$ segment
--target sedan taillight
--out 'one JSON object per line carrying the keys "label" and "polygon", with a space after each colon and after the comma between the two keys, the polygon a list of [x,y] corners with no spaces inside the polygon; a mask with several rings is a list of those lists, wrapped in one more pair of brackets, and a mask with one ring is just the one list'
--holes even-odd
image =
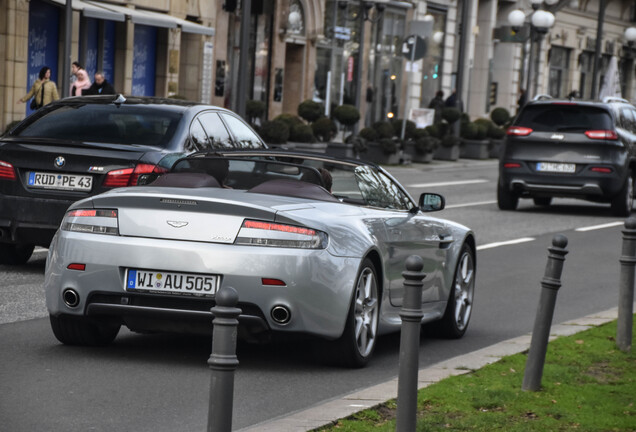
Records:
{"label": "sedan taillight", "polygon": [[618,136],[616,132],[611,130],[590,130],[585,132],[585,134],[588,138],[592,139],[611,140],[617,140]]}
{"label": "sedan taillight", "polygon": [[532,133],[533,129],[525,127],[516,126],[512,126],[507,129],[507,135],[514,136],[526,136]]}
{"label": "sedan taillight", "polygon": [[118,235],[118,214],[117,210],[109,209],[79,209],[68,211],[65,215],[60,228],[65,231],[111,235]]}
{"label": "sedan taillight", "polygon": [[166,169],[155,165],[142,163],[137,165],[135,168],[127,168],[115,170],[108,172],[103,183],[103,187],[116,187],[137,186],[139,179],[139,177],[146,174],[159,173],[164,173],[168,171]]}
{"label": "sedan taillight", "polygon": [[15,171],[13,165],[7,162],[1,161],[0,162],[0,179],[15,180],[16,180],[16,176]]}
{"label": "sedan taillight", "polygon": [[290,225],[260,221],[250,220],[245,220],[242,225],[236,240],[234,244],[260,246],[281,247],[311,249],[323,249],[327,247],[328,237],[326,233],[314,229]]}

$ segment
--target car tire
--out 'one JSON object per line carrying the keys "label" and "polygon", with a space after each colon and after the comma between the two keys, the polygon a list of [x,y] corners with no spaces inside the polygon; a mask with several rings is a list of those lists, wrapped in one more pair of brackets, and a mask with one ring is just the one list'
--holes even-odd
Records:
{"label": "car tire", "polygon": [[611,209],[614,216],[623,217],[627,217],[630,215],[633,205],[633,188],[634,180],[631,173],[626,180],[625,183],[617,195],[612,199],[611,204]]}
{"label": "car tire", "polygon": [[552,197],[535,197],[534,199],[533,197],[534,204],[537,206],[550,206],[550,205],[552,201]]}
{"label": "car tire", "polygon": [[32,254],[34,249],[34,245],[30,244],[0,244],[0,264],[18,265],[25,264],[30,258]]}
{"label": "car tire", "polygon": [[104,346],[110,344],[116,337],[120,329],[120,325],[104,325],[94,323],[83,317],[77,317],[65,315],[50,315],[50,322],[52,330],[56,338],[61,342],[68,345],[95,346]]}
{"label": "car tire", "polygon": [[378,284],[377,272],[374,265],[370,259],[366,258],[362,263],[360,270],[357,276],[353,294],[344,331],[340,338],[333,342],[331,355],[334,361],[337,357],[339,363],[352,368],[360,368],[365,366],[371,357],[377,342],[380,305],[380,290]]}
{"label": "car tire", "polygon": [[500,184],[498,184],[497,191],[497,200],[498,206],[500,210],[516,210],[518,203],[519,199],[518,195],[511,191],[507,188]]}
{"label": "car tire", "polygon": [[454,339],[461,338],[466,331],[471,317],[475,286],[475,259],[473,249],[465,244],[462,248],[455,272],[445,312],[441,320],[431,323],[431,328],[439,335],[448,338]]}

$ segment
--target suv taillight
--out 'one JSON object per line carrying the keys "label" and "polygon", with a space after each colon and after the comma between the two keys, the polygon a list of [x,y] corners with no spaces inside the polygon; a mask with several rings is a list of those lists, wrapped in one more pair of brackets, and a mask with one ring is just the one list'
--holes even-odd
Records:
{"label": "suv taillight", "polygon": [[590,130],[585,132],[585,134],[588,138],[592,139],[613,140],[617,140],[618,136],[616,132],[611,130]]}
{"label": "suv taillight", "polygon": [[507,135],[514,136],[526,136],[533,132],[534,131],[530,128],[523,127],[517,126],[512,126],[507,129]]}
{"label": "suv taillight", "polygon": [[15,171],[13,165],[7,162],[1,161],[0,162],[0,179],[15,180],[16,180],[16,176]]}
{"label": "suv taillight", "polygon": [[108,172],[103,184],[104,187],[117,187],[136,186],[141,175],[146,174],[167,172],[166,169],[155,165],[142,163],[137,165],[135,168],[127,168],[115,170]]}

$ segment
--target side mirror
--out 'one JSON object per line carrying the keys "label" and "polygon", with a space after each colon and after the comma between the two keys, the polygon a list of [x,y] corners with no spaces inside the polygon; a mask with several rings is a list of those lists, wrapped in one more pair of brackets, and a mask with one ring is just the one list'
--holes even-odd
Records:
{"label": "side mirror", "polygon": [[431,193],[424,193],[420,195],[419,202],[419,207],[422,212],[430,212],[439,211],[445,208],[445,200],[443,196],[439,194]]}

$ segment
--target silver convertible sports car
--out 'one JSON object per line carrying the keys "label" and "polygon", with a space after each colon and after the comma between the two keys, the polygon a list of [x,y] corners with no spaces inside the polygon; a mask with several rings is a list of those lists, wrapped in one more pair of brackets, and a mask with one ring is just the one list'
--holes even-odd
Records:
{"label": "silver convertible sports car", "polygon": [[117,189],[76,202],[69,208],[50,247],[46,266],[45,287],[52,331],[65,344],[102,345],[113,342],[122,324],[136,332],[211,332],[211,309],[215,303],[215,293],[223,286],[235,287],[239,296],[239,337],[258,340],[274,334],[300,334],[314,337],[344,364],[357,368],[367,363],[381,334],[398,330],[404,290],[402,274],[407,256],[418,255],[424,260],[423,320],[445,336],[459,339],[466,331],[472,311],[476,270],[474,233],[462,225],[429,216],[431,212],[444,209],[443,196],[425,192],[416,202],[396,180],[380,167],[355,160],[339,160],[320,155],[264,150],[191,155],[176,162],[169,173],[141,178],[138,186]]}

